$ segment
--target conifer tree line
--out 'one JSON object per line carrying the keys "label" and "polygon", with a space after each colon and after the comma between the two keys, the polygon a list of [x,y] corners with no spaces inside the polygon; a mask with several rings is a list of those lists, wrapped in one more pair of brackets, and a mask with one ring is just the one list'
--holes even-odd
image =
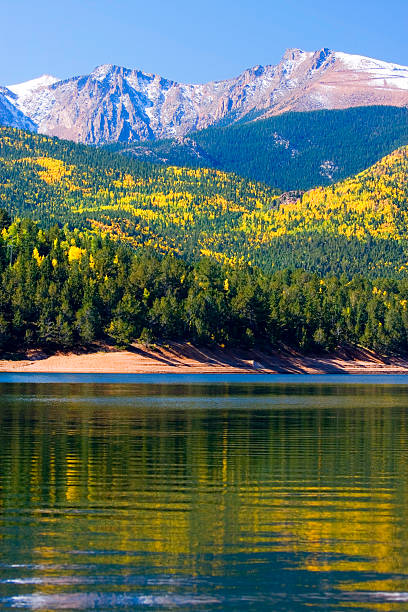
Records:
{"label": "conifer tree line", "polygon": [[6,211],[0,210],[0,346],[3,353],[21,351],[31,347],[66,350],[109,339],[121,347],[138,340],[143,342],[188,341],[203,345],[217,344],[233,347],[257,346],[266,349],[288,346],[304,352],[330,350],[349,343],[386,353],[403,354],[408,350],[408,279],[371,280],[363,277],[330,276],[322,277],[309,272],[289,269],[270,274],[244,264],[232,266],[220,263],[206,256],[191,264],[172,255],[159,256],[149,248],[135,251],[95,232],[55,227],[45,230],[28,218],[12,222]]}
{"label": "conifer tree line", "polygon": [[226,117],[217,125],[190,134],[183,140],[164,140],[108,145],[108,149],[121,152],[136,159],[169,165],[197,167],[210,167],[238,174],[251,180],[260,181],[284,191],[297,189],[306,190],[318,186],[328,185],[366,169],[381,158],[399,147],[408,144],[408,109],[386,106],[352,108],[341,110],[325,110],[302,112],[291,112],[265,119],[257,118],[257,113],[251,113],[230,126]]}

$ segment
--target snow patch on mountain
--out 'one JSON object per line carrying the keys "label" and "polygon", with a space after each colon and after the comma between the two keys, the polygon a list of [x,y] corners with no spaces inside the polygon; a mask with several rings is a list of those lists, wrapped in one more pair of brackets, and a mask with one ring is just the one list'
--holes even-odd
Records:
{"label": "snow patch on mountain", "polygon": [[55,103],[55,97],[52,89],[45,88],[37,92],[35,96],[30,96],[18,98],[17,103],[18,108],[26,115],[32,119],[38,126],[51,114],[53,106]]}
{"label": "snow patch on mountain", "polygon": [[18,96],[18,98],[24,98],[30,96],[37,90],[41,88],[50,86],[59,81],[59,79],[55,77],[50,75],[45,74],[37,78],[24,82],[17,84],[7,86],[7,90],[8,89]]}
{"label": "snow patch on mountain", "polygon": [[8,96],[9,101],[19,111],[27,117],[29,121],[37,126],[48,116],[52,108],[54,98],[51,86],[60,81],[59,78],[45,74],[37,78],[21,83],[7,86],[7,88],[12,95]]}
{"label": "snow patch on mountain", "polygon": [[15,95],[7,88],[0,87],[0,125],[3,125],[25,130],[34,131],[36,130],[36,126],[31,119],[24,115],[13,103]]}
{"label": "snow patch on mountain", "polygon": [[115,67],[111,64],[104,64],[97,67],[90,73],[90,77],[98,81],[102,81],[111,73],[114,68]]}
{"label": "snow patch on mountain", "polygon": [[397,64],[386,62],[358,55],[353,55],[340,52],[336,52],[335,55],[347,69],[357,73],[364,73],[373,79],[378,79],[378,85],[381,86],[385,85],[391,87],[396,87],[400,89],[408,90],[408,67]]}

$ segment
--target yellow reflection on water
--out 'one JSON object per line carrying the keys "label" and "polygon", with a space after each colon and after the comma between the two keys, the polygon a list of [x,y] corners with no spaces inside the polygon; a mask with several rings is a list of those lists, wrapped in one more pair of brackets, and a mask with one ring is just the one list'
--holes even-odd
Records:
{"label": "yellow reflection on water", "polygon": [[[82,401],[12,403],[0,413],[1,462],[0,467],[0,538],[4,508],[24,509],[24,526],[28,556],[34,564],[97,559],[98,563],[126,566],[144,563],[147,554],[150,566],[172,573],[225,575],[231,555],[250,557],[252,565],[269,563],[271,553],[290,552],[297,568],[311,572],[340,572],[350,574],[341,587],[344,591],[383,592],[408,591],[408,580],[358,580],[359,571],[382,575],[408,571],[407,547],[408,518],[405,512],[408,488],[407,425],[405,396],[383,395],[381,405],[359,398],[341,399],[326,406],[303,400],[289,411],[268,406],[268,397],[252,412],[249,400],[237,402],[233,410],[201,407],[199,398],[177,411],[171,401],[165,409],[154,402],[121,402],[112,392],[111,403],[99,404],[87,398]],[[390,610],[399,604],[371,601],[372,609]],[[59,585],[38,586],[39,591],[58,591]],[[360,602],[348,601],[348,607],[360,607]]]}

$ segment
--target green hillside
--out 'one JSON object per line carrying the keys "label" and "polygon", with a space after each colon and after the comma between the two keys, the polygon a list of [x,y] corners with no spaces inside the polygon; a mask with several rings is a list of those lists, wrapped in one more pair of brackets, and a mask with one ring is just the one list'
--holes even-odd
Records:
{"label": "green hillside", "polygon": [[146,246],[152,247],[159,253],[174,253],[190,258],[205,254],[221,259],[249,259],[252,245],[259,237],[248,235],[243,224],[244,219],[256,210],[267,210],[276,205],[277,191],[267,186],[249,181],[233,174],[214,170],[156,166],[135,161],[82,145],[8,128],[0,128],[0,204],[13,215],[29,216],[46,227],[67,223],[69,227],[90,228],[126,242],[135,248]]}
{"label": "green hillside", "polygon": [[326,110],[303,113],[289,113],[263,120],[244,122],[226,127],[213,127],[193,133],[183,140],[168,140],[127,145],[115,145],[110,148],[140,159],[157,163],[197,167],[211,167],[236,173],[252,180],[261,181],[284,190],[300,189],[304,190],[317,186],[325,186],[361,171],[397,148],[408,143],[408,109],[404,108],[378,106],[340,110]]}
{"label": "green hillside", "polygon": [[131,160],[123,156],[39,135],[3,128],[0,132],[0,204],[13,215],[29,216],[47,228],[56,223],[111,237],[137,249],[148,247],[158,254],[175,254],[191,262],[204,255],[234,266],[246,262],[270,272],[289,267],[301,268],[323,274],[362,274],[370,276],[405,276],[408,263],[407,233],[408,225],[408,147],[403,147],[356,176],[325,188],[320,187],[305,193],[299,200],[281,197],[271,187],[216,170],[158,166]]}

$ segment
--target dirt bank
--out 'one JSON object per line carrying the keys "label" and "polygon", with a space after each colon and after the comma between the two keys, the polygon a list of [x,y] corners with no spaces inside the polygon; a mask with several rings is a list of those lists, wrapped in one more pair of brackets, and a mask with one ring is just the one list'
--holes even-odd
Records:
{"label": "dirt bank", "polygon": [[40,351],[32,351],[22,358],[14,359],[0,359],[0,371],[7,372],[106,373],[181,373],[185,374],[204,373],[227,373],[242,372],[332,374],[340,373],[357,374],[408,374],[408,359],[383,357],[362,349],[350,349],[341,351],[336,355],[313,356],[304,356],[292,351],[283,351],[268,353],[256,350],[225,350],[221,348],[199,348],[187,343],[172,343],[164,346],[146,347],[136,344],[128,350],[116,350],[107,346],[99,347],[89,352],[46,354]]}

